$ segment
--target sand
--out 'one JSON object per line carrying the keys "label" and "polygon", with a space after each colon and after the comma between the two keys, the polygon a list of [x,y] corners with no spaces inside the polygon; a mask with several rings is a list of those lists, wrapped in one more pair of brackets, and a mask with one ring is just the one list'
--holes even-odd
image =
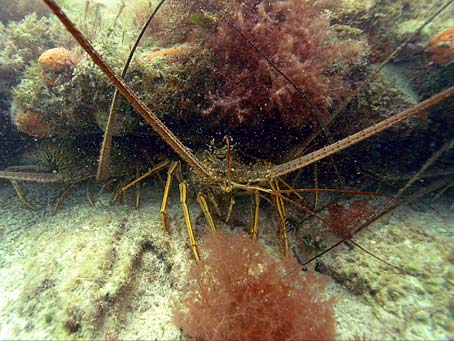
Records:
{"label": "sand", "polygon": [[[131,339],[164,340],[186,338],[172,320],[172,305],[185,290],[187,268],[193,262],[176,187],[170,198],[169,214],[172,230],[171,235],[163,232],[159,213],[163,187],[157,182],[151,182],[143,186],[140,210],[135,209],[133,193],[127,194],[125,203],[109,206],[110,193],[95,194],[96,203],[93,208],[87,200],[85,184],[78,186],[65,201],[56,215],[52,215],[52,209],[62,187],[57,185],[25,184],[23,188],[29,198],[39,209],[34,211],[25,207],[18,199],[9,183],[2,180],[0,189],[0,339]],[[325,295],[338,297],[335,305],[338,339],[351,339],[364,336],[368,339],[449,339],[454,337],[453,309],[454,277],[452,245],[454,237],[454,214],[449,207],[454,199],[445,197],[432,204],[432,208],[419,203],[400,208],[356,236],[354,240],[375,254],[404,269],[407,273],[401,273],[369,256],[357,248],[348,248],[345,244],[320,259],[323,271],[334,278]],[[194,198],[189,197],[191,216],[199,236],[208,229]],[[248,205],[235,205],[235,214],[239,225],[250,216]],[[273,215],[265,210],[260,219],[260,225],[272,225]]]}

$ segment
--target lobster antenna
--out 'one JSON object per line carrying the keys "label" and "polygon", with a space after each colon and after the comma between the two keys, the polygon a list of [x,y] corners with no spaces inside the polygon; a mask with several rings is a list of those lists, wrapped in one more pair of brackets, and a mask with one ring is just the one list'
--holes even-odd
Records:
{"label": "lobster antenna", "polygon": [[[377,213],[356,228],[352,234],[354,235],[371,225],[374,222],[383,216],[400,207],[416,200],[427,194],[436,190],[446,185],[451,180],[447,179],[441,179],[422,189],[412,194],[406,198],[389,204],[382,208],[382,210]],[[302,263],[303,267],[307,265],[330,251],[347,240],[345,237],[334,244],[313,257],[306,261]],[[393,268],[399,268],[393,265],[392,265]]]}
{"label": "lobster antenna", "polygon": [[134,93],[123,81],[119,76],[115,74],[111,68],[102,58],[99,54],[76,27],[74,24],[61,9],[57,3],[53,0],[43,0],[58,18],[79,44],[89,55],[93,61],[103,72],[128,101],[139,113],[143,118],[166,143],[184,160],[197,172],[210,178],[211,174],[205,165],[177,138],[157,116],[140,101]]}
{"label": "lobster antenna", "polygon": [[285,163],[274,166],[269,172],[274,176],[281,176],[303,167],[307,166],[334,154],[381,132],[405,120],[410,117],[428,109],[448,98],[454,96],[454,87],[450,87],[410,108],[405,110],[375,124],[358,132],[348,136],[334,143]]}
{"label": "lobster antenna", "polygon": [[[110,162],[111,148],[114,124],[116,120],[117,112],[116,111],[120,94],[118,88],[115,88],[115,90],[106,126],[100,151],[99,160],[96,178],[98,180],[105,180],[110,177]],[[135,43],[130,52],[121,74],[121,78],[125,78],[127,72],[135,52],[146,30],[158,11],[165,1],[166,0],[161,0],[146,22],[143,26],[141,31],[135,42]]]}
{"label": "lobster antenna", "polygon": [[[344,111],[347,106],[354,98],[358,96],[361,91],[372,81],[373,81],[384,67],[387,64],[411,41],[430,23],[443,11],[454,2],[454,0],[448,0],[445,4],[441,6],[428,18],[420,25],[412,35],[405,40],[389,54],[387,58],[363,81],[360,84],[345,100],[339,107],[328,119],[327,126],[329,126],[340,113]],[[319,135],[321,131],[319,129],[306,139],[300,148],[300,152],[294,155],[302,155],[307,149],[310,143]]]}

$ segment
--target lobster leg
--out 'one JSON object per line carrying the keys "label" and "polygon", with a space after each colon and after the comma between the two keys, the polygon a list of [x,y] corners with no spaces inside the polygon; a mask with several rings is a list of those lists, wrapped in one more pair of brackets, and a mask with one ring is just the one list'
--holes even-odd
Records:
{"label": "lobster leg", "polygon": [[[144,155],[147,161],[153,168],[156,167],[156,164],[155,164],[146,150],[144,150]],[[155,175],[157,175],[158,179],[164,188],[165,184],[165,183],[160,173],[159,172]]]}
{"label": "lobster leg", "polygon": [[164,228],[166,232],[170,232],[170,228],[167,215],[167,206],[170,189],[174,174],[176,170],[179,165],[179,161],[174,161],[171,165],[168,170],[166,183],[161,206],[160,212],[163,225]]}
{"label": "lobster leg", "polygon": [[254,192],[254,205],[252,211],[252,215],[251,224],[249,230],[249,234],[254,241],[257,237],[258,231],[258,219],[259,215],[260,197],[258,191]]}
{"label": "lobster leg", "polygon": [[109,206],[111,206],[117,202],[119,203],[123,203],[124,193],[123,189],[126,185],[127,187],[127,181],[123,181],[116,185],[114,192],[113,191],[114,194],[111,199],[109,203]]}
{"label": "lobster leg", "polygon": [[65,200],[76,183],[75,181],[74,183],[66,184],[64,189],[62,193],[58,199],[55,206],[53,211],[53,215],[55,215],[61,206],[64,200]]}
{"label": "lobster leg", "polygon": [[189,211],[187,203],[187,185],[186,181],[182,181],[180,184],[180,199],[183,207],[184,215],[187,227],[191,248],[194,254],[194,256],[197,262],[201,261],[200,260],[200,257],[197,243],[194,236],[192,225],[190,218]]}
{"label": "lobster leg", "polygon": [[[137,211],[140,207],[140,195],[141,193],[140,188],[140,184],[138,181],[135,186],[135,193],[136,197],[135,204]],[[136,177],[140,176],[139,175],[139,165],[137,161],[136,162]]]}
{"label": "lobster leg", "polygon": [[218,217],[220,218],[222,217],[222,213],[218,203],[212,191],[210,189],[208,192],[208,198],[213,206],[214,206],[214,209]]}
{"label": "lobster leg", "polygon": [[11,183],[17,195],[21,202],[29,208],[33,210],[37,210],[36,209],[27,199],[23,193],[15,180],[11,180]]}
{"label": "lobster leg", "polygon": [[86,193],[87,199],[92,207],[95,207],[95,203],[92,195],[91,188],[91,182],[92,181],[88,180],[86,189]]}
{"label": "lobster leg", "polygon": [[[288,254],[288,238],[286,228],[286,216],[284,204],[281,194],[274,194],[274,205],[275,205],[279,221],[279,234],[282,241],[282,253],[285,258]],[[274,191],[278,191],[280,190],[278,182],[275,178],[274,180],[269,182],[270,188]]]}
{"label": "lobster leg", "polygon": [[157,172],[161,170],[167,166],[170,162],[169,160],[167,160],[160,162],[160,163],[152,168],[152,169],[136,179],[129,183],[125,186],[121,188],[121,191],[124,192],[131,187],[135,185],[144,179]]}
{"label": "lobster leg", "polygon": [[212,216],[206,199],[204,195],[200,192],[199,192],[197,196],[197,200],[201,208],[210,227],[212,231],[213,232],[217,232],[216,226]]}
{"label": "lobster leg", "polygon": [[234,201],[233,195],[232,197],[231,193],[228,193],[228,203],[229,201],[227,212],[225,219],[225,221],[227,224],[230,220],[233,209]]}
{"label": "lobster leg", "polygon": [[115,194],[110,203],[111,205],[117,201],[122,200],[124,193],[131,187],[135,186],[136,190],[135,195],[136,193],[135,205],[138,210],[140,203],[140,187],[138,187],[140,182],[151,175],[158,172],[167,166],[171,162],[168,160],[163,161],[141,176],[138,176],[138,167],[136,164],[136,179],[124,185],[122,184],[119,189],[115,191]]}

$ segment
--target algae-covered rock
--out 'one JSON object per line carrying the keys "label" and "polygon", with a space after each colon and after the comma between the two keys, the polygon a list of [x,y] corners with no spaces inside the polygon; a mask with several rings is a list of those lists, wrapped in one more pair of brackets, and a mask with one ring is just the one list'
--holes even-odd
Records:
{"label": "algae-covered rock", "polygon": [[46,49],[55,44],[67,43],[69,41],[69,35],[61,26],[57,25],[55,18],[40,17],[35,13],[27,15],[24,19],[17,22],[12,21],[5,25],[0,24],[0,92],[2,100],[8,101],[11,96],[11,88],[19,83],[21,77],[25,69],[39,57]]}
{"label": "algae-covered rock", "polygon": [[[97,127],[96,123],[103,127],[107,118],[114,89],[107,78],[89,58],[82,56],[78,49],[69,50],[61,46],[47,50],[26,68],[20,84],[14,90],[13,103],[11,112],[13,120],[20,130],[34,137],[53,136],[62,136],[70,132],[75,132]],[[120,70],[127,56],[127,48],[119,43],[119,38],[108,43],[95,43],[96,48],[103,51],[107,60],[116,72]],[[139,123],[138,117],[130,106],[123,102],[121,113],[116,129],[116,134],[123,134],[131,132]],[[21,129],[25,126],[21,117],[29,113],[38,113],[48,130],[46,134],[30,134],[31,129]],[[102,115],[98,113],[107,113]]]}
{"label": "algae-covered rock", "polygon": [[43,78],[49,86],[53,86],[57,85],[62,84],[71,79],[74,69],[74,67],[77,61],[70,51],[67,49],[62,47],[58,47],[47,50],[41,54],[38,60],[41,69],[41,73]]}
{"label": "algae-covered rock", "polygon": [[[2,159],[10,154],[12,150],[16,150],[18,141],[24,137],[17,133],[13,126],[17,124],[10,117],[11,100],[13,92],[13,88],[19,84],[26,69],[49,47],[62,44],[66,46],[72,46],[73,42],[69,34],[55,18],[41,17],[35,13],[30,13],[18,21],[9,21],[0,25],[0,124],[2,128],[0,134],[8,142],[2,144],[1,151]],[[33,110],[20,112],[21,117],[19,123],[30,136],[37,137],[47,136],[49,129],[46,119],[42,114]],[[38,1],[14,1],[2,6],[2,14],[6,14],[7,9],[16,6],[16,8],[23,7],[27,10],[34,9]],[[40,7],[43,8],[44,4],[39,2]]]}
{"label": "algae-covered rock", "polygon": [[[374,63],[383,61],[391,52],[405,40],[415,33],[418,28],[437,10],[443,5],[441,2],[418,0],[406,0],[402,1],[384,0],[371,0],[367,1],[347,0],[342,0],[340,10],[337,14],[340,21],[362,29],[368,34],[369,42],[372,48],[370,59]],[[452,16],[451,11],[447,8],[418,34],[397,56],[398,59],[409,59],[424,56],[426,47],[432,37],[450,26],[454,26],[454,20]]]}
{"label": "algae-covered rock", "polygon": [[450,27],[436,35],[431,39],[427,48],[433,62],[440,65],[444,65],[449,64],[454,62],[454,27]]}
{"label": "algae-covered rock", "polygon": [[50,11],[46,5],[42,1],[38,0],[22,0],[14,1],[4,0],[0,0],[0,6],[2,9],[0,13],[0,22],[6,22],[16,20],[16,21],[21,19],[28,14],[32,12],[36,13],[40,16],[46,15],[50,13]]}
{"label": "algae-covered rock", "polygon": [[[49,86],[42,74],[42,71],[39,65],[34,64],[27,69],[21,82],[14,90],[13,102],[11,111],[13,120],[16,124],[18,129],[31,136],[37,137],[56,136],[62,136],[72,131],[84,129],[94,126],[93,120],[90,116],[90,104],[88,94],[90,88],[81,86],[76,82],[69,80],[63,84],[53,86]],[[34,113],[33,117],[30,113]]]}
{"label": "algae-covered rock", "polygon": [[160,117],[169,119],[173,121],[184,120],[196,116],[201,116],[203,109],[207,106],[206,99],[208,92],[213,88],[213,82],[210,78],[209,63],[210,55],[208,51],[196,45],[186,44],[180,44],[165,48],[156,48],[138,58],[136,69],[141,75],[132,83],[133,89],[139,85],[143,88],[139,91],[139,95],[146,105]]}
{"label": "algae-covered rock", "polygon": [[[38,26],[35,30],[36,42],[28,42],[27,47],[35,46],[36,52],[26,49],[18,59],[28,61],[21,66],[25,71],[20,83],[14,90],[12,118],[20,130],[33,137],[54,136],[61,136],[70,131],[77,132],[97,125],[104,131],[110,109],[114,87],[98,67],[77,48],[63,45],[53,45],[43,37],[46,33],[47,18],[38,19],[32,16],[26,24],[25,31],[32,25]],[[209,88],[208,69],[208,53],[196,45],[186,44],[179,44],[169,47],[151,46],[149,39],[143,46],[144,51],[134,58],[131,66],[125,77],[126,81],[144,102],[160,117],[168,117],[172,120],[186,119],[200,113],[204,106],[204,97]],[[125,37],[120,35],[109,36],[110,27],[100,24],[93,38],[93,45],[117,74],[121,73],[129,53],[129,47],[124,41]],[[118,113],[114,127],[113,135],[124,135],[133,132],[139,125],[141,118],[122,96],[117,109]],[[119,26],[128,27],[129,23],[119,22]]]}
{"label": "algae-covered rock", "polygon": [[[136,112],[132,110],[130,106],[124,101],[121,101],[120,108],[117,107],[116,112],[115,120],[113,124],[112,135],[115,136],[121,136],[126,135],[134,131],[138,127],[140,122],[140,118]],[[95,119],[97,126],[103,131],[105,131],[110,112],[109,109],[110,107],[107,105],[101,106],[96,104],[96,108],[93,110],[92,115]]]}

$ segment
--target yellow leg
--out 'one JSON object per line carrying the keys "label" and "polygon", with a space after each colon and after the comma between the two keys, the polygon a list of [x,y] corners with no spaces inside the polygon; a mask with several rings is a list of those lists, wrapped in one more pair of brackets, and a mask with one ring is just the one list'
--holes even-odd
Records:
{"label": "yellow leg", "polygon": [[166,161],[163,161],[156,166],[152,168],[152,169],[136,179],[120,189],[122,190],[120,191],[124,192],[131,187],[135,185],[144,179],[153,174],[161,170],[166,167],[169,163],[171,161],[167,160],[164,160]]}
{"label": "yellow leg", "polygon": [[116,180],[112,178],[111,178],[102,185],[98,193],[99,194],[103,193],[110,190],[111,185],[113,185],[113,184]]}
{"label": "yellow leg", "polygon": [[219,207],[219,205],[212,191],[210,189],[208,193],[208,198],[214,207],[216,213],[219,218],[222,218],[222,213]]}
{"label": "yellow leg", "polygon": [[167,206],[170,188],[175,171],[179,165],[179,161],[174,161],[169,168],[167,174],[167,178],[161,207],[160,212],[163,225],[164,228],[166,232],[170,232],[170,229],[167,214]]}
{"label": "yellow leg", "polygon": [[[290,190],[291,190],[295,189],[283,179],[280,177],[278,177],[278,180],[285,186]],[[305,202],[305,200],[303,196],[299,193],[295,191],[295,192],[291,194],[293,194],[300,200],[303,205]]]}
{"label": "yellow leg", "polygon": [[229,193],[229,204],[225,221],[227,224],[230,220],[233,208],[234,202],[234,201],[233,197],[231,193]]}
{"label": "yellow leg", "polygon": [[37,210],[36,209],[27,199],[20,189],[20,188],[15,180],[11,180],[11,183],[17,195],[21,202],[29,208],[33,210]]}
{"label": "yellow leg", "polygon": [[166,160],[153,167],[152,169],[141,176],[138,176],[139,169],[138,168],[138,163],[136,163],[136,179],[125,185],[120,185],[121,188],[116,191],[114,197],[111,199],[110,204],[111,205],[117,201],[122,200],[124,194],[127,190],[133,186],[135,186],[135,205],[138,210],[140,206],[140,182],[144,179],[161,170],[169,164],[169,160]]}
{"label": "yellow leg", "polygon": [[215,224],[208,205],[206,200],[204,196],[200,191],[197,196],[197,200],[201,208],[210,227],[213,232],[217,232]]}
{"label": "yellow leg", "polygon": [[[299,181],[301,177],[302,172],[302,168],[301,168],[299,169],[298,169],[294,177],[293,178],[291,185],[286,185],[289,187],[297,187],[299,183]],[[282,180],[281,178],[280,180]]]}
{"label": "yellow leg", "polygon": [[[318,190],[318,167],[316,162],[314,165],[314,189]],[[314,211],[317,211],[318,207],[319,197],[319,192],[317,191],[315,191],[314,196]]]}
{"label": "yellow leg", "polygon": [[123,182],[119,183],[118,183],[115,188],[111,199],[109,202],[109,206],[111,206],[118,202],[118,203],[123,204],[124,192],[122,189],[123,188],[126,181]]}
{"label": "yellow leg", "polygon": [[[144,153],[145,157],[150,165],[154,168],[156,167],[155,163],[153,161],[146,150],[144,150]],[[160,173],[159,172],[155,175],[157,175],[158,179],[162,185],[163,186],[165,186],[165,183]]]}
{"label": "yellow leg", "polygon": [[192,225],[190,219],[189,210],[187,204],[187,184],[184,180],[180,184],[180,199],[183,207],[184,215],[187,227],[191,248],[194,254],[194,256],[197,262],[201,261],[200,260],[200,257],[196,241],[194,235]]}
{"label": "yellow leg", "polygon": [[258,231],[258,221],[259,215],[260,197],[258,193],[258,192],[254,192],[254,206],[252,212],[252,216],[251,225],[249,231],[250,236],[254,241],[257,237]]}
{"label": "yellow leg", "polygon": [[[282,247],[282,252],[285,258],[288,254],[288,238],[286,228],[286,216],[285,209],[282,197],[277,193],[274,197],[274,203],[278,214],[279,224],[280,237],[282,241],[283,246]],[[270,186],[273,191],[280,191],[279,185],[276,179],[270,181]]]}

